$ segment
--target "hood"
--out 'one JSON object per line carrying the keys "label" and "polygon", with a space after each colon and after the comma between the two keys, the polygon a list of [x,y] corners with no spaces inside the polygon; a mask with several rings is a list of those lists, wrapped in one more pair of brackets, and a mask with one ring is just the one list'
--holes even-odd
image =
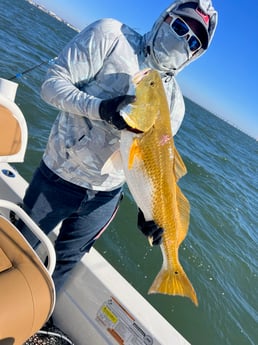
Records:
{"label": "hood", "polygon": [[[212,41],[216,28],[218,19],[218,15],[217,11],[213,8],[211,0],[179,0],[172,3],[168,8],[163,11],[154,24],[150,32],[144,35],[143,39],[144,41],[144,51],[146,63],[149,67],[153,68],[170,75],[176,75],[180,71],[186,66],[206,52]],[[154,50],[154,44],[155,38],[159,30],[165,19],[171,12],[183,18],[183,19],[187,17],[187,13],[189,18],[196,19],[195,14],[193,15],[185,9],[184,10],[180,9],[185,6],[187,3],[191,4],[196,3],[200,11],[203,15],[209,16],[209,23],[203,23],[203,27],[205,30],[206,36],[205,44],[194,54],[185,58],[186,61],[182,64],[177,69],[171,70],[167,69],[163,66],[160,66],[155,57]]]}

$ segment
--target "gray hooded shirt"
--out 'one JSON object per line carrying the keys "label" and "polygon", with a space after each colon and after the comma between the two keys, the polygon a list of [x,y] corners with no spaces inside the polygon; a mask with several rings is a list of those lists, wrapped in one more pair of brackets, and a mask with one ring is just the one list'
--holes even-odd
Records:
{"label": "gray hooded shirt", "polygon": [[[60,111],[53,125],[43,159],[46,165],[59,176],[65,180],[88,189],[107,191],[113,190],[123,185],[125,181],[123,169],[116,169],[108,174],[101,174],[101,169],[110,156],[119,149],[120,131],[101,119],[98,111],[101,100],[128,94],[131,77],[141,69],[152,66],[146,55],[146,46],[150,33],[142,36],[129,27],[113,19],[103,19],[89,25],[82,31],[65,47],[56,60],[54,65],[48,70],[46,79],[42,86],[41,95],[46,102],[59,109]],[[182,94],[174,77],[166,75],[163,70],[159,71],[163,77],[163,82],[167,96],[171,114],[171,123],[173,135],[177,132],[183,119],[185,108]],[[157,21],[153,26],[157,30]],[[164,13],[160,18],[163,22]]]}

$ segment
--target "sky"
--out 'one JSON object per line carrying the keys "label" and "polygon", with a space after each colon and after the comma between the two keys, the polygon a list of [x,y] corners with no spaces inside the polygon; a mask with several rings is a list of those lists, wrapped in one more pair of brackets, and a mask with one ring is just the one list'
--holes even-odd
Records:
{"label": "sky", "polygon": [[[184,95],[240,129],[254,138],[258,140],[258,28],[257,24],[258,2],[253,0],[247,2],[213,0],[213,5],[218,12],[219,19],[217,29],[213,41],[205,54],[182,71],[176,77]],[[106,17],[110,17],[120,20],[142,34],[148,32],[157,18],[173,1],[160,0],[155,3],[141,0],[131,0],[127,2],[119,0],[96,0],[92,1],[82,0],[36,0],[35,2],[50,10],[80,30],[95,20]],[[249,10],[244,10],[247,3]]]}

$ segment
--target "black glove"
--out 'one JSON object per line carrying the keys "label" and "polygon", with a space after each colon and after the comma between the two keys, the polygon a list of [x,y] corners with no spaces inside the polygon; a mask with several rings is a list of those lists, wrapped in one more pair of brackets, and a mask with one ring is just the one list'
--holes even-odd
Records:
{"label": "black glove", "polygon": [[122,108],[135,101],[135,96],[129,95],[122,95],[124,96],[120,96],[110,99],[101,101],[99,108],[99,114],[101,118],[114,126],[118,129],[121,130],[126,128],[128,129],[130,128],[126,123],[122,116],[120,115],[120,111]]}
{"label": "black glove", "polygon": [[162,242],[162,236],[164,231],[162,228],[158,227],[154,221],[146,221],[144,217],[143,213],[139,208],[138,215],[138,227],[142,232],[145,236],[152,237],[152,244],[155,245],[160,245]]}

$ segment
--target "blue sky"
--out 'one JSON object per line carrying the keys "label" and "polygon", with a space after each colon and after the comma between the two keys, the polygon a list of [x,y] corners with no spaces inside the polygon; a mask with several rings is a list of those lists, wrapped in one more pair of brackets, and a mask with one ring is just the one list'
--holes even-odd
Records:
{"label": "blue sky", "polygon": [[[228,121],[258,140],[258,33],[257,24],[258,2],[251,0],[245,3],[241,2],[213,0],[213,5],[219,13],[219,21],[216,33],[209,50],[199,59],[184,69],[177,77],[179,83],[184,94],[217,115]],[[142,34],[150,30],[157,17],[171,2],[164,0],[160,0],[150,5],[149,1],[131,0],[127,2],[116,0],[96,0],[92,1],[80,0],[36,0],[35,2],[42,5],[81,30],[88,24],[97,19],[107,17],[113,17],[129,25]],[[248,10],[244,9],[248,3]]]}

